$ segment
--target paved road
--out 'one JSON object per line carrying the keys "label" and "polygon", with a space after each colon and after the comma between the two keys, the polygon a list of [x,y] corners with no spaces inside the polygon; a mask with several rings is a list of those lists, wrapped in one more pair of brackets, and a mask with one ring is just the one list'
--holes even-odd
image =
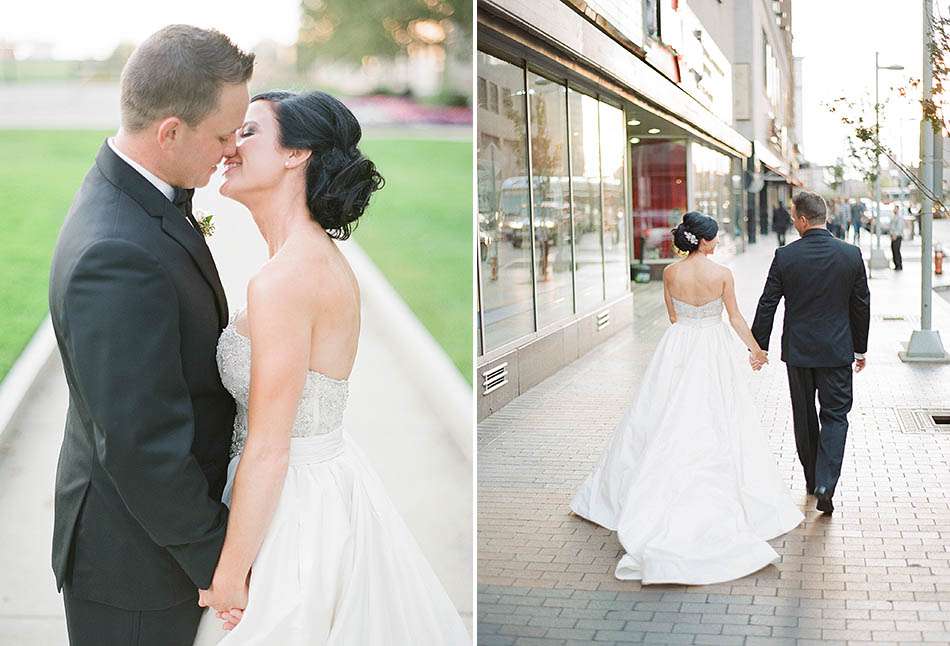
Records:
{"label": "paved road", "polygon": [[[473,577],[472,548],[472,466],[445,428],[444,420],[431,409],[416,383],[410,368],[394,354],[387,321],[364,315],[358,358],[351,379],[351,390],[345,424],[379,472],[391,496],[466,621],[471,628]],[[66,392],[58,357],[44,371],[29,401],[0,443],[0,646],[58,646],[66,644],[62,605],[53,581],[49,555],[52,526],[52,495],[56,461],[61,440],[66,404]],[[245,210],[217,195],[214,189],[205,189],[196,195],[196,206],[214,212],[217,232],[210,241],[233,312],[245,304],[245,283],[264,260],[267,252]]]}
{"label": "paved road", "polygon": [[[804,483],[795,450],[784,367],[777,361],[751,378],[760,420],[791,493],[807,514],[801,527],[771,543],[781,556],[780,562],[735,582],[706,586],[652,585],[616,580],[612,573],[621,551],[616,535],[568,513],[569,500],[594,464],[635,392],[655,344],[668,325],[657,285],[648,285],[634,296],[635,324],[534,388],[478,425],[478,644],[527,646],[642,642],[686,644],[732,644],[950,642],[950,430],[921,431],[910,423],[913,410],[950,408],[950,367],[901,364],[896,354],[919,321],[919,247],[905,243],[905,272],[881,271],[871,284],[873,317],[867,371],[857,376],[847,453],[833,517],[821,517],[803,495]],[[750,319],[775,245],[771,237],[729,262],[736,276],[740,308]],[[950,305],[937,297],[933,315],[937,327],[950,332]],[[950,240],[948,223],[940,222],[936,238]]]}

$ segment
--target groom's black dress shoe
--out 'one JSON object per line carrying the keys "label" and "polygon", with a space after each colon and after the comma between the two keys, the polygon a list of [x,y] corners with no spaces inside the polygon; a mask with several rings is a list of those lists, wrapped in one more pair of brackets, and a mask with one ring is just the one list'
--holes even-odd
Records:
{"label": "groom's black dress shoe", "polygon": [[825,486],[820,486],[815,489],[814,494],[817,499],[816,508],[823,513],[830,514],[834,511],[831,495]]}

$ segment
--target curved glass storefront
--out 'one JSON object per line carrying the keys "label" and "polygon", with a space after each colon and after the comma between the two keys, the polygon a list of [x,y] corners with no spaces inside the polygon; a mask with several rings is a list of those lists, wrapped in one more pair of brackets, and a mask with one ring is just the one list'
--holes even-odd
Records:
{"label": "curved glass storefront", "polygon": [[572,317],[586,314],[629,291],[628,226],[626,183],[626,141],[623,109],[567,85],[566,80],[547,77],[541,72],[479,51],[477,55],[477,83],[478,317],[478,339],[480,355]]}

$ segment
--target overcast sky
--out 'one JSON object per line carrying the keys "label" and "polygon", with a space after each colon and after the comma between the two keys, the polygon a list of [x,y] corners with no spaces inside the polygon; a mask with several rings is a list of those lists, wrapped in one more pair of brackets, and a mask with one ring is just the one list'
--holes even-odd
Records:
{"label": "overcast sky", "polygon": [[[919,104],[889,91],[894,86],[906,83],[910,77],[920,78],[922,71],[922,0],[793,0],[792,15],[795,56],[803,56],[803,151],[809,162],[832,163],[836,157],[846,156],[845,129],[836,115],[830,114],[824,104],[839,96],[866,97],[869,106],[873,104],[875,50],[880,51],[880,65],[904,65],[904,71],[881,70],[880,75],[881,98],[892,97],[881,123],[881,135],[883,143],[902,156],[905,162],[917,159],[919,144]],[[937,4],[946,16],[947,1],[941,0]]]}
{"label": "overcast sky", "polygon": [[227,34],[240,46],[249,49],[265,38],[289,45],[296,40],[299,23],[300,0],[163,0],[159,2],[143,2],[135,0],[13,0],[5,4],[0,22],[0,38],[18,42],[34,40],[53,44],[55,58],[105,58],[122,41],[137,43],[161,27],[173,23],[185,23],[215,28]]}

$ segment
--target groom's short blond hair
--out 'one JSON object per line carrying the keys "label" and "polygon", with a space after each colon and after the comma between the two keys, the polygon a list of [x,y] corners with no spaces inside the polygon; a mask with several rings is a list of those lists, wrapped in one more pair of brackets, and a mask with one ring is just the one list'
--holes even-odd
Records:
{"label": "groom's short blond hair", "polygon": [[801,191],[794,196],[792,201],[795,207],[796,216],[802,216],[812,224],[825,221],[827,214],[827,207],[823,198],[816,193],[807,191]]}
{"label": "groom's short blond hair", "polygon": [[177,24],[168,26],[149,36],[133,53],[124,67],[121,78],[121,117],[123,129],[132,132],[140,131],[155,121],[172,116],[178,117],[191,126],[195,126],[216,108],[222,85],[246,83],[253,72],[254,54],[243,52],[225,34],[188,25]]}

